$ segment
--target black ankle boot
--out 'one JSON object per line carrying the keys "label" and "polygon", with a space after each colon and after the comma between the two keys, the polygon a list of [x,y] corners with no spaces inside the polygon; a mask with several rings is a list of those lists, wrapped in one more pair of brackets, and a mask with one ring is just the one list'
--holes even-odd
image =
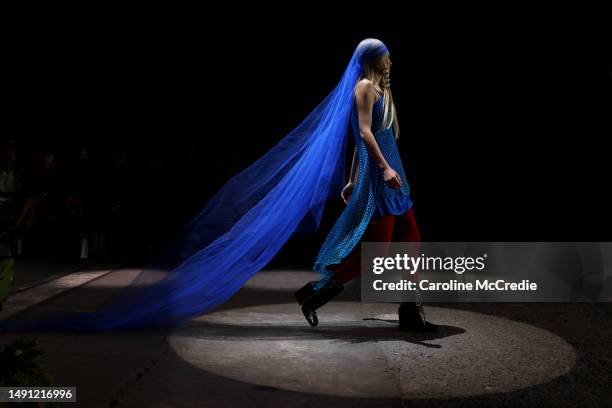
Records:
{"label": "black ankle boot", "polygon": [[420,332],[437,332],[438,326],[432,323],[426,321],[422,305],[420,303],[410,302],[402,302],[398,310],[399,320],[399,327],[401,331]]}
{"label": "black ankle boot", "polygon": [[301,305],[309,298],[313,296],[316,292],[314,288],[317,283],[317,281],[311,281],[295,292],[294,291],[294,296],[295,296],[299,304]]}
{"label": "black ankle boot", "polygon": [[332,278],[322,286],[319,290],[315,290],[316,281],[309,282],[303,287],[294,293],[295,296],[298,302],[302,307],[302,311],[309,324],[314,327],[318,325],[318,318],[316,310],[328,302],[341,292],[343,291],[343,284]]}

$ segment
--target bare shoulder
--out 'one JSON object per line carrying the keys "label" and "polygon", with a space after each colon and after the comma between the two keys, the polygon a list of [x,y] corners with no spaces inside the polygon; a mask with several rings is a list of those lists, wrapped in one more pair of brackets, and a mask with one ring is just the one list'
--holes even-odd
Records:
{"label": "bare shoulder", "polygon": [[374,85],[371,80],[370,80],[366,78],[359,80],[355,87],[355,95],[358,97],[371,97],[375,95],[375,90]]}

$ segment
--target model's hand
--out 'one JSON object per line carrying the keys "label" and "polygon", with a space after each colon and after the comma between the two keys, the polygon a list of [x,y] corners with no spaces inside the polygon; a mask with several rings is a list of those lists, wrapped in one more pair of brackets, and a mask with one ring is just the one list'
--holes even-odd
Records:
{"label": "model's hand", "polygon": [[398,173],[390,167],[387,167],[384,171],[384,180],[387,185],[391,188],[396,189],[400,188],[402,185],[402,181]]}
{"label": "model's hand", "polygon": [[341,196],[346,205],[353,191],[355,186],[354,183],[350,182],[342,189]]}

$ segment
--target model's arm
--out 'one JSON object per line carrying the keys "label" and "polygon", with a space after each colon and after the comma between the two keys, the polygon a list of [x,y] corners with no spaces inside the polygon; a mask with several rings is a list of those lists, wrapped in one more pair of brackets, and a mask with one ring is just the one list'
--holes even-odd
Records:
{"label": "model's arm", "polygon": [[358,172],[358,163],[357,150],[355,147],[353,154],[351,169],[349,181],[342,191],[341,196],[345,203],[347,203],[354,189],[355,184],[357,180]]}
{"label": "model's arm", "polygon": [[374,85],[370,81],[362,80],[357,85],[355,93],[358,112],[359,126],[360,135],[370,154],[384,173],[384,179],[388,186],[392,188],[398,188],[402,186],[402,181],[398,173],[393,169],[389,165],[385,159],[379,147],[371,130],[372,120],[372,113],[375,97]]}
{"label": "model's arm", "polygon": [[352,164],[351,169],[349,182],[354,184],[356,182],[358,174],[358,163],[357,150],[355,147],[352,160]]}

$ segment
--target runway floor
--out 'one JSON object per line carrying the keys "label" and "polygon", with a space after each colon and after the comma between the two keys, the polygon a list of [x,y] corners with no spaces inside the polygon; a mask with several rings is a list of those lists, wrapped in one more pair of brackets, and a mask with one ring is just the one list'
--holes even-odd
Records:
{"label": "runway floor", "polygon": [[[320,327],[308,327],[291,293],[315,275],[308,271],[263,270],[248,282],[237,295],[219,309],[193,320],[186,326],[176,330],[160,329],[129,330],[100,334],[43,333],[0,335],[0,343],[5,344],[18,337],[38,337],[46,354],[48,368],[56,385],[77,386],[78,406],[163,407],[256,407],[297,406],[386,407],[415,406],[457,407],[470,406],[610,406],[610,391],[612,359],[610,345],[612,308],[610,304],[518,304],[514,303],[426,304],[427,318],[440,326],[439,332],[432,334],[411,334],[398,331],[396,304],[359,302],[359,281],[352,282],[337,299],[319,310]],[[60,293],[38,290],[50,297],[30,308],[32,313],[49,308],[93,308],[134,277],[136,270],[116,270],[109,273],[89,274],[95,278],[83,284],[82,279],[62,279],[80,286]]]}

